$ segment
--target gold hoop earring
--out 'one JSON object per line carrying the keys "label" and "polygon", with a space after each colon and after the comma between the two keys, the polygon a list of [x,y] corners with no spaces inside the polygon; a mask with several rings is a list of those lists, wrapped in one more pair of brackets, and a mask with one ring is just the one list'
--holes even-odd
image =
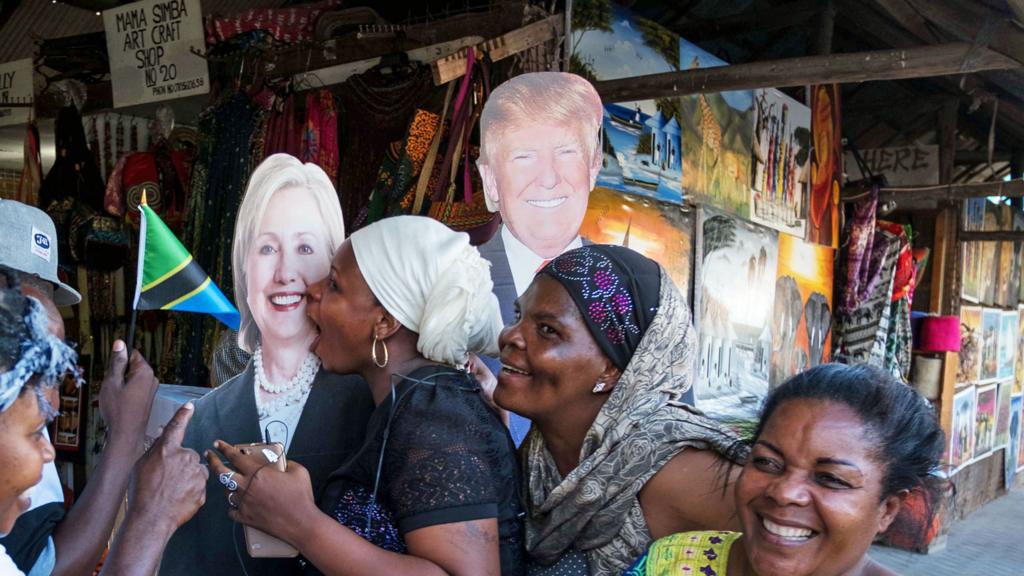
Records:
{"label": "gold hoop earring", "polygon": [[[389,358],[385,340],[379,340],[376,334],[374,334],[374,338],[371,350],[371,356],[374,363],[378,368],[383,368],[387,366]],[[379,362],[377,354],[377,346],[378,340],[383,348],[383,362]]]}

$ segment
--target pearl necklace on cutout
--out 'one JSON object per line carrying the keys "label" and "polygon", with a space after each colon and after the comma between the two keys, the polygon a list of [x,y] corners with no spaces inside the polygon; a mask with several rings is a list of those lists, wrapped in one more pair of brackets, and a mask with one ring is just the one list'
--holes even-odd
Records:
{"label": "pearl necklace on cutout", "polygon": [[276,413],[282,409],[300,402],[309,391],[320,367],[320,359],[314,354],[309,352],[297,374],[287,382],[277,385],[269,381],[265,373],[262,360],[262,348],[258,347],[253,356],[255,379],[258,387],[268,393],[278,395],[265,405],[257,394],[257,406],[260,418],[264,419]]}

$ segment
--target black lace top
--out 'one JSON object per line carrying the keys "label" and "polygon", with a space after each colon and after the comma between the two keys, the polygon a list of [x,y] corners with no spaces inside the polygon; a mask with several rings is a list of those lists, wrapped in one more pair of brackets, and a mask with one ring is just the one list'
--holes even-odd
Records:
{"label": "black lace top", "polygon": [[518,467],[513,442],[501,420],[482,398],[478,384],[470,376],[447,367],[434,365],[421,368],[396,383],[395,391],[376,408],[368,423],[365,444],[351,460],[333,473],[319,499],[321,509],[368,540],[385,549],[404,553],[404,535],[417,529],[440,524],[498,518],[501,567],[503,575],[520,575],[526,573]]}

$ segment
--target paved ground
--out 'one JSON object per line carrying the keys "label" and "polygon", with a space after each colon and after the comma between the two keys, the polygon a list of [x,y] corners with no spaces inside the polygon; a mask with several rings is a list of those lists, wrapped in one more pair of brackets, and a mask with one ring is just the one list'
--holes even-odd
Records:
{"label": "paved ground", "polygon": [[871,556],[884,565],[905,576],[1024,576],[1024,490],[1018,489],[989,503],[952,527],[944,550],[925,555],[879,546],[872,547]]}

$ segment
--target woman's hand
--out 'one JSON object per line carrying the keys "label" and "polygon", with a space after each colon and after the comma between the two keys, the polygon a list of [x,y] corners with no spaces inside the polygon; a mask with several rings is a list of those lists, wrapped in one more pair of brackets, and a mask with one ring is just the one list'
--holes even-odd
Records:
{"label": "woman's hand", "polygon": [[[303,531],[308,525],[309,516],[318,512],[312,490],[310,477],[307,470],[296,462],[288,461],[286,471],[282,472],[275,469],[269,462],[261,461],[241,452],[237,447],[219,440],[213,444],[227,459],[235,470],[231,478],[239,486],[233,491],[225,489],[225,497],[229,498],[229,517],[233,520],[259,529],[281,539],[299,550]],[[233,472],[209,449],[206,454],[213,474],[219,475]]]}
{"label": "woman's hand", "polygon": [[473,375],[481,387],[481,394],[490,406],[497,411],[502,421],[507,427],[509,424],[509,417],[508,412],[496,404],[493,399],[493,394],[497,384],[496,378],[484,362],[474,353],[470,353],[467,369],[469,373]]}

